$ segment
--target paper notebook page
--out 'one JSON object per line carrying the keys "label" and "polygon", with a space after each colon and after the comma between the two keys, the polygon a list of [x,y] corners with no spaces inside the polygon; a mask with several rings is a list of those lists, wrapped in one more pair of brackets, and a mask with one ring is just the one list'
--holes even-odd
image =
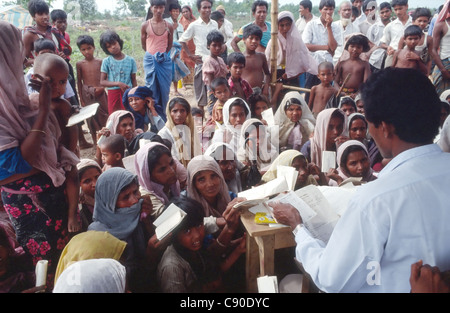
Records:
{"label": "paper notebook page", "polygon": [[331,168],[334,169],[336,168],[336,152],[332,151],[322,151],[322,163],[321,170],[323,173],[327,173]]}
{"label": "paper notebook page", "polygon": [[180,210],[181,210],[179,207],[172,203],[169,207],[166,208],[158,218],[154,221],[153,225],[156,227],[157,227],[163,223],[163,222],[169,218],[174,214]]}
{"label": "paper notebook page", "polygon": [[297,179],[298,173],[293,167],[289,166],[286,166],[280,165],[278,166],[277,167],[277,177],[285,177],[286,180],[288,185],[289,190],[294,190]]}
{"label": "paper notebook page", "polygon": [[265,275],[267,276],[258,277],[257,280],[258,292],[261,293],[278,293],[278,285],[277,276],[269,276]]}
{"label": "paper notebook page", "polygon": [[69,119],[67,124],[66,127],[69,127],[77,124],[95,115],[99,106],[99,103],[94,103],[92,104],[81,108],[81,110],[76,114],[72,115]]}
{"label": "paper notebook page", "polygon": [[273,112],[274,111],[270,108],[262,112],[261,113],[262,119],[264,119],[267,123],[268,126],[272,126],[275,125],[275,121]]}
{"label": "paper notebook page", "polygon": [[183,217],[182,213],[180,211],[176,211],[175,213],[168,218],[160,225],[155,229],[155,232],[158,239],[162,239],[163,238],[169,233],[182,221]]}

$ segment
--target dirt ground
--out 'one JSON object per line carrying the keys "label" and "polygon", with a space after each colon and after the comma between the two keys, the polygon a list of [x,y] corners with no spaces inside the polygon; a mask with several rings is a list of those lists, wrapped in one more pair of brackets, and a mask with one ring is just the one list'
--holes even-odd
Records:
{"label": "dirt ground", "polygon": [[[186,98],[191,105],[192,107],[196,107],[198,103],[196,103],[192,84],[187,84],[189,85],[185,85],[180,89],[177,91],[180,93]],[[94,159],[95,155],[95,148],[90,148],[86,149],[82,149],[80,152],[80,158],[83,158]],[[86,123],[85,123],[82,128],[83,128],[84,135],[86,139],[89,143],[93,143],[93,141],[88,129]],[[175,95],[173,86],[171,86],[171,93],[169,97],[174,97]]]}

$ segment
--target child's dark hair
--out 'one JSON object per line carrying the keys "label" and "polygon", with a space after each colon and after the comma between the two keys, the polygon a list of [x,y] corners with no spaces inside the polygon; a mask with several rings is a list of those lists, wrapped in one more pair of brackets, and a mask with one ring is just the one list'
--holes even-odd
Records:
{"label": "child's dark hair", "polygon": [[108,50],[106,44],[111,44],[115,42],[118,42],[122,51],[123,47],[123,41],[120,37],[116,32],[111,30],[108,30],[100,35],[100,45],[102,49],[107,55],[111,55],[111,54]]}
{"label": "child's dark hair", "polygon": [[67,14],[64,10],[56,9],[50,13],[50,15],[52,22],[56,22],[58,20],[66,20],[67,18]]}
{"label": "child's dark hair", "polygon": [[[171,200],[167,207],[171,204],[175,205],[188,214],[186,216],[183,220],[176,228],[173,233],[174,235],[178,233],[178,232],[202,225],[203,225],[204,221],[203,221],[205,216],[203,207],[201,203],[194,199],[186,196],[182,196],[180,197],[176,197]],[[174,239],[176,236],[173,236]]]}
{"label": "child's dark hair", "polygon": [[428,17],[426,18],[431,19],[432,15],[431,11],[427,8],[423,8],[423,7],[421,8],[417,8],[414,12],[412,16],[412,20],[415,21],[417,18],[422,17]]}
{"label": "child's dark hair", "polygon": [[245,39],[249,37],[250,36],[255,36],[259,37],[260,41],[262,39],[263,33],[260,27],[254,24],[250,24],[250,25],[244,28],[243,33],[243,39]]}
{"label": "child's dark hair", "polygon": [[94,38],[88,35],[80,35],[77,39],[77,44],[78,48],[81,48],[81,45],[85,44],[90,45],[94,47],[95,47],[95,43]]}
{"label": "child's dark hair", "polygon": [[126,140],[122,135],[118,134],[115,134],[105,138],[104,143],[103,141],[101,145],[110,152],[115,153],[119,153],[123,159],[125,153],[126,145]]}
{"label": "child's dark hair", "polygon": [[333,63],[326,61],[321,62],[318,66],[318,70],[320,71],[322,69],[328,69],[332,71],[334,71],[334,67]]}
{"label": "child's dark hair", "polygon": [[398,6],[396,5],[403,6],[408,5],[408,0],[392,0],[391,5],[393,7]]}
{"label": "child's dark hair", "polygon": [[151,6],[164,6],[166,5],[166,1],[164,0],[151,0],[150,3]]}
{"label": "child's dark hair", "polygon": [[211,6],[213,6],[214,2],[213,0],[196,0],[196,6],[199,11],[201,8],[201,4],[203,1],[207,1],[210,2]]}
{"label": "child's dark hair", "polygon": [[201,109],[197,107],[193,107],[191,110],[191,114],[194,116],[197,115],[201,115],[203,118],[204,114],[203,110],[201,110]]}
{"label": "child's dark hair", "polygon": [[224,19],[224,15],[219,11],[215,11],[211,13],[210,18],[215,21],[217,22],[221,19]]}
{"label": "child's dark hair", "polygon": [[248,99],[248,105],[249,103],[252,118],[256,118],[255,111],[255,107],[257,103],[262,101],[265,102],[270,108],[270,103],[266,96],[265,96],[259,92],[254,92]]}
{"label": "child's dark hair", "polygon": [[246,104],[243,99],[239,98],[237,98],[231,103],[229,107],[229,111],[231,112],[231,110],[234,106],[238,106],[244,109],[246,117],[250,113],[248,109]]}
{"label": "child's dark hair", "polygon": [[214,42],[223,44],[224,42],[224,37],[222,33],[220,31],[216,30],[212,30],[208,33],[207,38],[207,47],[209,48],[210,44]]}
{"label": "child's dark hair", "polygon": [[49,8],[48,4],[44,1],[40,0],[31,0],[28,4],[28,10],[31,16],[34,17],[35,17],[36,14],[49,13]]}
{"label": "child's dark hair", "polygon": [[352,106],[355,110],[356,113],[357,109],[356,102],[350,97],[348,96],[344,96],[346,97],[342,97],[340,101],[340,106],[348,104]]}
{"label": "child's dark hair", "polygon": [[231,52],[227,57],[227,63],[230,68],[233,64],[233,63],[242,64],[245,66],[246,62],[245,56],[240,52]]}
{"label": "child's dark hair", "polygon": [[227,79],[223,77],[217,77],[213,79],[210,85],[212,91],[214,92],[217,87],[224,85],[228,87],[229,89],[229,85]]}
{"label": "child's dark hair", "polygon": [[166,155],[170,157],[172,157],[172,156],[171,152],[167,146],[163,145],[157,145],[148,152],[147,160],[150,174],[152,172],[158,163],[158,160],[162,157],[160,156]]}
{"label": "child's dark hair", "polygon": [[38,54],[42,51],[45,50],[51,50],[56,53],[56,46],[54,42],[52,40],[44,38],[40,38],[33,42],[33,44],[35,53]]}
{"label": "child's dark hair", "polygon": [[404,32],[404,37],[405,39],[410,36],[417,36],[421,37],[423,34],[423,32],[421,28],[417,25],[411,25],[407,27]]}
{"label": "child's dark hair", "polygon": [[333,0],[321,0],[319,4],[319,10],[323,9],[323,7],[330,7],[335,8],[336,6],[335,1]]}
{"label": "child's dark hair", "polygon": [[350,45],[357,45],[362,46],[363,52],[366,52],[370,50],[370,48],[369,41],[367,37],[361,34],[357,34],[359,35],[354,35],[350,37],[347,41],[345,46],[345,50],[347,50]]}
{"label": "child's dark hair", "polygon": [[169,12],[173,10],[177,9],[181,11],[181,6],[177,3],[171,3],[169,6]]}
{"label": "child's dark hair", "polygon": [[262,0],[257,0],[253,2],[251,9],[252,13],[255,13],[256,12],[256,8],[259,6],[265,6],[267,10],[268,8],[268,3],[266,1]]}

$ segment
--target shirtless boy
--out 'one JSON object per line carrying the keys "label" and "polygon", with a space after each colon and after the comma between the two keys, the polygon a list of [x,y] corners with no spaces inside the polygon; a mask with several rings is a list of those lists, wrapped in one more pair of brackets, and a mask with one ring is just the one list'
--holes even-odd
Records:
{"label": "shirtless boy", "polygon": [[420,57],[420,53],[415,50],[416,47],[419,43],[423,35],[423,31],[419,26],[415,25],[410,25],[405,29],[404,40],[405,48],[397,51],[394,55],[393,62],[392,66],[398,68],[412,68],[421,71],[424,75],[428,75],[428,68],[427,66]]}
{"label": "shirtless boy", "polygon": [[342,88],[342,95],[347,96],[351,96],[354,100],[361,86],[369,77],[371,73],[369,62],[361,59],[360,56],[362,52],[366,52],[370,50],[369,42],[366,36],[362,35],[354,35],[346,42],[345,49],[349,52],[350,58],[343,61],[339,61],[336,67],[335,87],[339,88],[343,85],[346,78],[350,75],[349,79]]}
{"label": "shirtless boy", "polygon": [[80,96],[80,100],[82,107],[94,103],[98,102],[100,105],[95,116],[87,121],[91,134],[94,143],[96,143],[96,132],[100,130],[105,126],[108,116],[108,104],[105,89],[100,83],[102,59],[94,57],[95,47],[94,39],[90,36],[86,35],[80,35],[77,40],[77,45],[84,58],[76,63],[77,81],[77,86]]}
{"label": "shirtless boy", "polygon": [[330,98],[337,94],[338,89],[332,85],[334,77],[334,67],[332,63],[326,61],[319,64],[318,69],[318,78],[320,79],[321,83],[312,87],[310,93],[309,101],[308,105],[313,113],[315,117],[325,108]]}
{"label": "shirtless boy", "polygon": [[246,49],[245,50],[244,55],[246,59],[246,66],[243,71],[242,78],[248,81],[252,88],[258,87],[261,88],[262,92],[265,96],[269,96],[269,91],[270,73],[267,60],[265,54],[261,52],[257,52],[257,49],[260,43],[263,33],[261,29],[257,26],[252,24],[244,28],[243,37]]}

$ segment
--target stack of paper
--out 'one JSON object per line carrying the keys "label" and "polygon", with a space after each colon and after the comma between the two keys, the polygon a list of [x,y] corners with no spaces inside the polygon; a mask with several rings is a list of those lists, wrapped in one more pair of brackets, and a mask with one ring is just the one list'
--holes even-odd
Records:
{"label": "stack of paper", "polygon": [[184,211],[174,204],[171,204],[153,223],[156,228],[155,231],[158,240],[161,240],[173,231],[182,221],[186,215]]}
{"label": "stack of paper", "polygon": [[277,177],[283,177],[285,178],[288,185],[288,189],[294,191],[295,189],[296,181],[297,183],[298,171],[293,168],[295,167],[278,165],[277,168]]}
{"label": "stack of paper", "polygon": [[321,170],[323,173],[327,173],[330,169],[335,169],[336,167],[336,152],[332,151],[322,151],[322,161]]}
{"label": "stack of paper", "polygon": [[67,124],[66,127],[69,127],[77,124],[95,115],[99,106],[99,103],[94,103],[92,104],[81,108],[81,110],[76,114],[72,115],[69,119]]}
{"label": "stack of paper", "polygon": [[258,277],[257,280],[258,292],[261,293],[278,293],[278,286],[277,277],[275,276],[269,276],[265,275],[267,276]]}

